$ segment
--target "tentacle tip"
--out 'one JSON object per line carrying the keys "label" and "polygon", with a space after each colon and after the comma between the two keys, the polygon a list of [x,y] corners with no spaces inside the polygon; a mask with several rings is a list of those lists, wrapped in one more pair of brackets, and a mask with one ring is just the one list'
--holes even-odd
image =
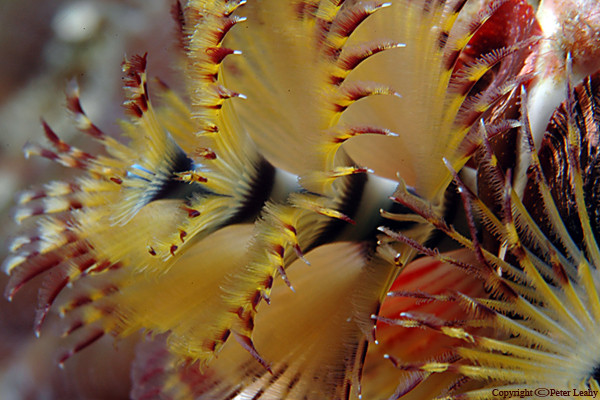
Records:
{"label": "tentacle tip", "polygon": [[15,222],[19,225],[21,225],[24,220],[34,215],[31,209],[27,208],[20,208],[15,212],[14,217],[13,216]]}
{"label": "tentacle tip", "polygon": [[451,164],[447,158],[446,157],[442,157],[442,160],[444,164],[448,169],[452,171],[454,170]]}
{"label": "tentacle tip", "polygon": [[249,352],[252,357],[256,360],[271,374],[273,374],[271,367],[267,361],[260,355],[255,347],[253,342],[251,338],[245,335],[240,334],[233,332],[236,340],[245,350]]}
{"label": "tentacle tip", "polygon": [[355,221],[349,217],[344,215],[342,215],[341,219],[346,222],[352,225],[356,225],[356,221]]}
{"label": "tentacle tip", "polygon": [[306,265],[310,266],[312,264],[305,258],[304,254],[298,244],[295,244],[293,247],[296,254],[299,259],[303,261]]}
{"label": "tentacle tip", "polygon": [[[13,269],[22,262],[25,261],[25,257],[24,257],[20,255],[12,255],[14,256],[10,256],[3,261],[1,268],[5,275],[6,275],[10,276]],[[8,286],[5,290],[5,296],[6,296],[11,293],[12,293],[12,289],[10,290],[9,291]]]}
{"label": "tentacle tip", "polygon": [[25,159],[29,159],[34,153],[32,149],[32,145],[33,146],[30,142],[27,142],[23,147],[22,151],[25,158]]}
{"label": "tentacle tip", "polygon": [[46,304],[48,305],[45,305],[36,312],[36,315],[34,323],[34,331],[37,337],[41,331],[42,327],[47,315],[50,310],[50,305]]}
{"label": "tentacle tip", "polygon": [[312,265],[309,260],[307,260],[302,254],[301,258],[299,255],[299,258],[305,265],[310,266]]}
{"label": "tentacle tip", "polygon": [[30,190],[26,190],[18,194],[17,197],[16,201],[20,204],[24,204],[29,202],[35,199],[36,198],[36,194],[35,192]]}
{"label": "tentacle tip", "polygon": [[264,293],[263,292],[262,297],[267,305],[271,305],[271,298],[267,295]]}

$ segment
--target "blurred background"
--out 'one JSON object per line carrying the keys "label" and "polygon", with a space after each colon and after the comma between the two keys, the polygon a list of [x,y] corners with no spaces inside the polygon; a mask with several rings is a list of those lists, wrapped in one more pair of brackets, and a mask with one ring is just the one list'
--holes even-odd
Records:
{"label": "blurred background", "polygon": [[[69,80],[75,79],[80,87],[83,108],[95,124],[109,134],[118,134],[117,120],[123,117],[120,65],[126,55],[148,53],[148,76],[159,76],[171,85],[177,87],[177,79],[172,67],[176,49],[174,45],[174,25],[169,13],[173,0],[91,0],[79,1],[57,0],[0,0],[0,260],[5,260],[10,239],[19,231],[12,217],[16,197],[20,191],[41,182],[59,178],[66,173],[64,168],[47,160],[36,158],[26,161],[21,150],[27,141],[36,141],[46,145],[40,121],[43,117],[63,140],[89,151],[94,151],[93,142],[76,130],[65,107],[64,91]],[[46,324],[41,339],[36,340],[32,328],[39,282],[24,287],[11,304],[0,296],[0,398],[4,400],[101,399],[128,398],[129,367],[128,362],[131,355],[131,343],[123,342],[115,345],[109,339],[82,357],[74,357],[61,371],[56,365],[57,352],[62,345],[51,320]],[[8,278],[0,272],[0,286],[3,290]],[[115,363],[114,357],[121,358],[123,362]]]}

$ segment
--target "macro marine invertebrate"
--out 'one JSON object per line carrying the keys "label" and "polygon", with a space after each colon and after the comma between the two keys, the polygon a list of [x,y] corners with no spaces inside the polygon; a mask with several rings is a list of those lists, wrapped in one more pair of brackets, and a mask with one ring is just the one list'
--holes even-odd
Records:
{"label": "macro marine invertebrate", "polygon": [[[577,253],[561,230],[553,246],[544,240],[560,221],[560,206],[552,207],[542,170],[532,149],[518,167],[537,171],[536,178],[526,182],[524,198],[543,198],[553,219],[545,226],[520,205],[521,194],[512,195],[511,174],[495,165],[504,148],[515,153],[515,132],[527,138],[528,116],[525,90],[534,80],[543,35],[532,8],[524,1],[295,1],[191,0],[173,6],[182,56],[180,66],[187,93],[179,96],[164,83],[147,79],[148,56],[131,56],[123,64],[128,120],[122,123],[124,143],[104,133],[84,114],[75,85],[67,90],[67,104],[80,130],[104,146],[105,154],[90,154],[63,141],[45,122],[42,128],[53,149],[29,143],[24,150],[82,171],[70,181],[56,181],[21,194],[16,217],[27,228],[13,240],[4,268],[11,278],[5,292],[10,299],[35,276],[45,274],[36,321],[37,331],[50,311],[62,315],[65,334],[74,345],[58,359],[62,363],[106,334],[122,339],[142,330],[159,336],[138,347],[133,398],[372,398],[399,397],[420,383],[438,379],[429,362],[408,361],[394,353],[394,331],[385,324],[430,328],[453,339],[432,345],[429,355],[452,343],[470,339],[508,318],[499,304],[505,295],[521,300],[523,320],[558,285],[576,278],[575,268],[547,272],[543,263],[564,259],[576,264],[589,256]],[[412,292],[415,297],[448,310],[429,320],[391,317],[387,291],[407,284],[401,269],[419,252],[438,258],[439,271],[416,264],[407,269],[437,293]],[[466,347],[459,345],[435,366],[469,377]],[[434,228],[466,247],[449,257],[427,246]],[[460,198],[467,206],[463,219],[471,239],[449,224]],[[580,186],[570,185],[576,206],[565,205],[571,214],[584,206]],[[462,326],[459,320],[470,311],[493,318]],[[444,262],[454,263],[468,272],[461,287],[461,274],[447,271]],[[521,268],[490,250],[499,243],[498,249],[518,258]],[[400,378],[381,350],[399,367],[412,373]],[[569,165],[584,167],[567,147]],[[592,236],[585,230],[586,252],[593,251]],[[577,90],[594,92],[596,85],[591,81]],[[580,96],[577,104],[590,103],[594,96]],[[481,362],[495,363],[494,355],[482,355]],[[516,335],[512,325],[497,334]],[[573,118],[569,103],[561,115]],[[474,182],[462,183],[475,170]],[[491,298],[485,300],[485,290],[493,288]],[[397,296],[410,292],[394,289]]]}
{"label": "macro marine invertebrate", "polygon": [[[420,299],[435,311],[439,307],[464,309],[464,314],[451,315],[431,312],[394,311],[377,319],[385,325],[427,329],[462,343],[414,362],[387,354],[397,368],[417,375],[419,380],[440,373],[456,374],[438,394],[442,398],[470,399],[506,397],[542,398],[549,396],[564,398],[594,398],[598,392],[598,354],[586,346],[594,348],[598,335],[597,206],[594,186],[598,131],[597,121],[598,81],[597,72],[582,78],[581,64],[587,68],[596,61],[593,52],[575,62],[571,47],[561,45],[574,39],[562,37],[546,45],[560,48],[544,55],[537,66],[540,72],[532,90],[553,92],[556,97],[547,101],[551,104],[561,97],[547,87],[564,88],[563,101],[555,110],[546,128],[539,132],[539,115],[531,122],[528,106],[540,101],[536,94],[529,98],[524,88],[520,89],[518,143],[512,157],[498,158],[499,151],[486,138],[477,156],[478,188],[468,187],[456,172],[454,177],[463,199],[469,230],[462,234],[433,213],[426,204],[403,191],[396,192],[396,200],[408,206],[472,253],[470,257],[442,255],[384,227],[382,231],[413,246],[448,268],[467,272],[465,276],[475,277],[486,290],[473,294],[451,285],[438,292],[393,290],[388,295]],[[559,12],[563,17],[573,11],[566,7]],[[577,46],[593,45],[593,41],[583,40]],[[563,55],[560,69],[553,63]],[[592,8],[591,19],[597,17],[598,9]],[[572,35],[568,30],[557,35]],[[558,20],[568,26],[573,22]]]}
{"label": "macro marine invertebrate", "polygon": [[[418,296],[425,301],[450,302],[463,309],[466,315],[453,320],[420,314],[402,313],[398,319],[382,318],[386,323],[425,328],[460,339],[464,343],[452,350],[456,358],[404,365],[392,355],[390,357],[399,368],[427,372],[455,371],[464,376],[483,382],[481,387],[457,394],[451,394],[447,398],[492,398],[506,394],[512,396],[543,397],[558,393],[564,397],[591,396],[598,391],[598,353],[587,348],[597,340],[598,319],[597,232],[592,184],[597,150],[595,146],[597,134],[596,111],[598,77],[594,73],[577,86],[553,115],[539,152],[535,150],[528,120],[523,120],[522,133],[526,142],[529,167],[524,193],[518,194],[511,183],[511,175],[500,168],[489,146],[482,150],[480,167],[496,177],[494,192],[500,208],[496,212],[485,204],[456,177],[471,221],[479,214],[486,231],[495,238],[494,242],[481,242],[472,225],[472,238],[468,239],[429,213],[427,209],[414,207],[422,216],[476,253],[476,260],[468,261],[436,255],[460,269],[470,270],[489,290],[475,297],[451,290],[443,294],[391,292],[392,296]],[[391,230],[381,228],[393,237],[406,240]],[[433,255],[431,249],[420,247],[421,251]],[[409,203],[399,192],[399,201]]]}

